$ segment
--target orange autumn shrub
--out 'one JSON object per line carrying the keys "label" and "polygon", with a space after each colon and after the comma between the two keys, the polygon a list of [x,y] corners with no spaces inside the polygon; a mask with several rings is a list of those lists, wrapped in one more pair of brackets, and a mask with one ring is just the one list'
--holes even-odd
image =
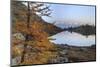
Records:
{"label": "orange autumn shrub", "polygon": [[27,29],[27,25],[26,22],[15,22],[14,27],[16,32],[20,32],[22,33],[29,34],[30,33],[28,27]]}
{"label": "orange autumn shrub", "polygon": [[[26,52],[24,60],[21,64],[25,64],[23,65],[28,64],[42,64],[47,63],[50,58],[53,57],[53,54],[50,50],[54,49],[54,47],[52,43],[48,40],[48,34],[45,32],[44,31],[42,26],[43,25],[39,23],[35,21],[35,22],[30,23],[29,27],[30,26],[28,29],[27,24],[28,23],[22,22],[16,22],[15,27],[14,27],[17,32],[20,32],[26,34],[31,35],[32,39],[27,41],[28,40],[24,41],[24,43],[22,45],[26,44],[32,47],[32,51],[34,48],[35,52],[30,52],[30,55],[29,52]],[[16,47],[11,48],[13,49],[13,53],[16,53],[14,55],[16,56],[21,55],[22,51],[23,50],[18,49],[20,48],[14,49]],[[21,43],[19,40],[19,42],[17,41],[14,42]],[[35,55],[32,53],[37,53]]]}

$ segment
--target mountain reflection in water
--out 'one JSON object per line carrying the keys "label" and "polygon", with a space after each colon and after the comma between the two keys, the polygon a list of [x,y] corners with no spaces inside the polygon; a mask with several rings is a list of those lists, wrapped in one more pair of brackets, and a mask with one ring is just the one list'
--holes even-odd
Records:
{"label": "mountain reflection in water", "polygon": [[93,35],[85,36],[78,33],[65,31],[60,33],[59,33],[48,38],[50,38],[54,39],[49,41],[52,42],[56,44],[66,44],[74,46],[90,46],[94,44],[95,44],[95,35]]}

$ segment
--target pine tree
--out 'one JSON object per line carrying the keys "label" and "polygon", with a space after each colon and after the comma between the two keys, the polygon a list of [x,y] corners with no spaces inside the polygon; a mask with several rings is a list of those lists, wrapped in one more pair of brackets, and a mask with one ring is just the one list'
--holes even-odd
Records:
{"label": "pine tree", "polygon": [[[24,48],[22,53],[21,62],[20,64],[41,64],[48,63],[48,61],[52,56],[53,58],[53,53],[49,50],[53,50],[54,47],[52,43],[49,42],[48,38],[48,34],[44,31],[43,30],[42,24],[41,24],[37,22],[42,22],[40,21],[39,21],[39,17],[43,16],[47,16],[50,17],[51,11],[49,8],[50,7],[42,3],[28,2],[24,2],[27,3],[27,9],[25,14],[24,12],[24,14],[20,12],[20,16],[21,14],[23,15],[28,18],[27,19],[26,23],[23,19],[23,21],[16,21],[15,27],[16,27],[17,32],[20,32],[25,34],[25,39],[26,39],[24,43]],[[37,14],[38,12],[38,16]]]}

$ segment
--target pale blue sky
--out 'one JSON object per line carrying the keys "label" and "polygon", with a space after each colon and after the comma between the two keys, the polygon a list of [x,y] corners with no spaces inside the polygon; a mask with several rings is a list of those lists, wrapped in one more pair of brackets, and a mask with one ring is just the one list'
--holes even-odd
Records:
{"label": "pale blue sky", "polygon": [[47,17],[43,17],[44,20],[51,23],[56,21],[58,24],[60,20],[61,22],[59,23],[64,22],[65,24],[69,23],[76,24],[95,24],[95,6],[87,6],[77,5],[73,5],[65,4],[67,5],[63,4],[49,4],[51,5],[50,8],[50,9],[54,10],[53,11],[51,15],[52,17],[51,18]]}

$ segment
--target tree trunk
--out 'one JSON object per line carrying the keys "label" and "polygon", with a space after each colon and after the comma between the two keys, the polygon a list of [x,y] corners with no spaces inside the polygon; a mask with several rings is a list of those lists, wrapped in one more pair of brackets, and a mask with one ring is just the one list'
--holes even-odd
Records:
{"label": "tree trunk", "polygon": [[[26,8],[28,8],[27,19],[27,27],[29,30],[30,26],[30,2],[27,2],[28,7]],[[26,54],[27,46],[29,44],[24,44],[24,48],[21,59],[21,63],[24,62],[25,54]],[[29,35],[26,34],[26,38],[25,42],[28,41],[29,41]]]}

